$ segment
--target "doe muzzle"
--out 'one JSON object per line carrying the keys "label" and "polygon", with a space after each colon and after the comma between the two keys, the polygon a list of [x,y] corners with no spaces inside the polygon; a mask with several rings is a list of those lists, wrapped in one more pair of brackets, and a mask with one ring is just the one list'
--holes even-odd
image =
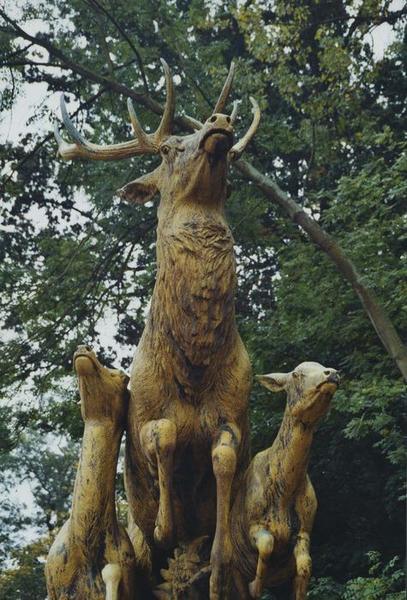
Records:
{"label": "doe muzzle", "polygon": [[328,377],[328,382],[337,385],[339,385],[341,379],[340,374],[338,371],[333,371]]}

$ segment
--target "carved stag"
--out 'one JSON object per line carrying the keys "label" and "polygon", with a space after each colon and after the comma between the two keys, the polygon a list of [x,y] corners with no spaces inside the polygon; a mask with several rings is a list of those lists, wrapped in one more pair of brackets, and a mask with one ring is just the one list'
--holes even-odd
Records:
{"label": "carved stag", "polygon": [[126,469],[126,490],[129,502],[134,547],[145,552],[144,564],[159,565],[175,545],[205,535],[213,537],[211,555],[210,600],[220,600],[226,598],[232,550],[229,527],[230,506],[249,460],[248,398],[251,385],[251,371],[249,359],[236,327],[234,301],[236,277],[232,235],[225,218],[224,207],[227,194],[227,174],[229,162],[239,157],[256,131],[260,117],[259,107],[252,97],[254,117],[250,128],[239,142],[233,142],[236,103],[230,116],[223,113],[230,92],[234,73],[233,65],[212,114],[204,124],[194,121],[197,131],[187,136],[172,134],[175,105],[174,87],[168,65],[162,60],[165,74],[167,98],[161,122],[154,133],[148,134],[142,129],[130,100],[128,104],[135,140],[103,147],[86,141],[71,122],[62,97],[61,107],[64,123],[74,143],[67,144],[56,130],[60,156],[65,159],[116,160],[144,154],[161,155],[161,164],[152,172],[124,186],[118,194],[129,202],[144,203],[160,193],[157,234],[157,276],[149,316],[132,365],[130,386],[131,392],[127,426]]}
{"label": "carved stag", "polygon": [[339,376],[337,371],[314,362],[303,362],[290,373],[274,373],[258,376],[260,382],[273,392],[287,390],[287,405],[278,434],[272,446],[254,457],[246,473],[232,510],[231,523],[233,549],[233,570],[237,597],[241,600],[260,598],[265,587],[271,587],[292,579],[294,600],[305,600],[311,571],[310,538],[317,506],[316,496],[307,472],[310,448],[316,426],[329,409],[331,400],[339,383]]}

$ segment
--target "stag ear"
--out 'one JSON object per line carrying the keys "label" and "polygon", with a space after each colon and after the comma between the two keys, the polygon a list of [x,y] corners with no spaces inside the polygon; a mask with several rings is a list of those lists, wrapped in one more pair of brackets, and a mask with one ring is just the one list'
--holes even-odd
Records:
{"label": "stag ear", "polygon": [[274,392],[278,392],[286,389],[289,374],[285,373],[269,373],[271,374],[257,375],[256,378],[261,384],[270,390]]}
{"label": "stag ear", "polygon": [[122,199],[131,203],[144,204],[150,200],[159,192],[158,185],[158,175],[159,167],[152,172],[142,176],[135,180],[127,184],[115,193]]}

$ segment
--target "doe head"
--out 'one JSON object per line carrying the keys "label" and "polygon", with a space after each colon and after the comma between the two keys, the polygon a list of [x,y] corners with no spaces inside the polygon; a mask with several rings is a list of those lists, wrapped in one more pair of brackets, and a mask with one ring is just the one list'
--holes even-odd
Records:
{"label": "doe head", "polygon": [[78,378],[82,419],[86,422],[90,420],[110,420],[123,425],[126,417],[129,394],[127,389],[129,378],[123,371],[106,367],[101,364],[93,350],[89,346],[79,345],[73,356],[73,366]]}
{"label": "doe head", "polygon": [[268,389],[274,392],[285,390],[287,394],[287,412],[307,425],[314,425],[328,412],[331,400],[340,382],[340,376],[337,370],[325,367],[317,362],[303,362],[292,371],[287,373],[273,373],[257,376],[257,380]]}

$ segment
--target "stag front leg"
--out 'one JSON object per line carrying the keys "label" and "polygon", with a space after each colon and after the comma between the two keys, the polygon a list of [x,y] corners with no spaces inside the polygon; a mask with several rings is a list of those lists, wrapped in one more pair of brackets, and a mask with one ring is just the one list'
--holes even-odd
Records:
{"label": "stag front leg", "polygon": [[215,438],[212,450],[212,459],[213,469],[216,481],[217,497],[216,529],[211,554],[210,600],[224,600],[227,596],[230,574],[230,565],[232,550],[229,527],[230,501],[232,484],[236,469],[237,455],[237,450],[240,440],[240,432],[236,425],[231,423],[225,423]]}
{"label": "stag front leg", "polygon": [[172,547],[174,540],[174,524],[172,491],[173,465],[174,452],[176,447],[177,432],[175,424],[171,421],[167,419],[159,419],[145,424],[142,428],[140,434],[141,445],[149,463],[150,470],[154,478],[158,476],[159,492],[159,505],[158,512],[155,524],[154,539],[158,546],[168,549]]}

